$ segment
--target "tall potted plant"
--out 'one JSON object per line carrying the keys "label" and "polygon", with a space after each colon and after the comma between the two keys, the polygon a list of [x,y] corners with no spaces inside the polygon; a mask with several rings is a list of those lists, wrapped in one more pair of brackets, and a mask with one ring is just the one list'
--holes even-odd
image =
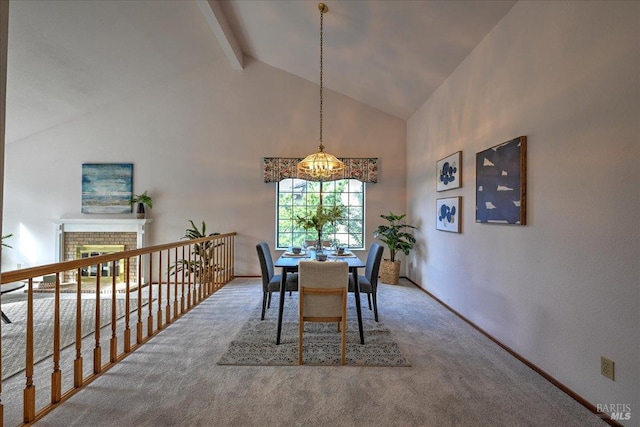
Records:
{"label": "tall potted plant", "polygon": [[1,236],[1,245],[8,248],[12,248],[12,246],[11,246],[6,243],[5,244],[5,239],[7,239],[13,236],[13,234],[11,233],[6,235]]}
{"label": "tall potted plant", "polygon": [[374,237],[380,240],[388,247],[390,254],[390,258],[382,260],[380,270],[380,278],[382,282],[396,285],[399,281],[399,275],[401,263],[400,260],[396,260],[396,253],[401,252],[408,255],[416,241],[415,236],[406,230],[411,229],[418,229],[414,226],[400,222],[405,218],[406,214],[397,215],[390,212],[389,215],[379,215],[389,223],[386,225],[380,225],[374,233]]}
{"label": "tall potted plant", "polygon": [[[206,276],[201,279],[204,281],[213,280],[215,272],[219,271],[219,265],[214,264],[215,248],[225,243],[215,243],[208,241],[201,244],[194,244],[191,252],[192,256],[188,259],[177,260],[169,269],[172,275],[184,271],[188,274],[194,274],[196,278],[201,276],[201,272]],[[215,236],[221,234],[218,232],[214,232],[207,234],[205,221],[202,221],[202,228],[200,229],[196,226],[193,220],[189,220],[191,228],[186,229],[186,234],[181,239],[195,240],[206,237]]]}
{"label": "tall potted plant", "polygon": [[130,202],[131,205],[136,205],[136,215],[139,220],[145,218],[146,214],[145,205],[152,209],[152,198],[148,194],[146,189],[142,194],[133,196]]}

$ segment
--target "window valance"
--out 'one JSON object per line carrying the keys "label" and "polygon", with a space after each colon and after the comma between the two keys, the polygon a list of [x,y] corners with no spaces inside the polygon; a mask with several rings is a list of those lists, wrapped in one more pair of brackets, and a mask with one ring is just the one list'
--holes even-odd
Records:
{"label": "window valance", "polygon": [[[318,180],[308,175],[300,175],[297,169],[297,163],[304,159],[302,158],[288,158],[266,157],[263,160],[263,168],[264,182],[278,182],[287,178],[297,178],[311,181]],[[345,165],[345,170],[333,179],[355,179],[367,183],[377,183],[378,175],[378,158],[339,158]]]}

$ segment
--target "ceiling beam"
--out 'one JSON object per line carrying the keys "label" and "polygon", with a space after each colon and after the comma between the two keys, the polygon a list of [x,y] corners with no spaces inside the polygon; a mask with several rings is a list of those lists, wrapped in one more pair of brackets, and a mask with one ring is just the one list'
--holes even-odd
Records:
{"label": "ceiling beam", "polygon": [[229,24],[218,0],[196,0],[199,7],[202,13],[212,30],[217,40],[220,44],[228,59],[233,69],[239,70],[243,70],[243,53],[237,40]]}

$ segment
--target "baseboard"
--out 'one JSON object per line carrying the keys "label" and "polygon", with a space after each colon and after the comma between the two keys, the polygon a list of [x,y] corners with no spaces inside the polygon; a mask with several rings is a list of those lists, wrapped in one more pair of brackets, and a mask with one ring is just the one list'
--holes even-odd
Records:
{"label": "baseboard", "polygon": [[611,419],[609,415],[598,411],[595,405],[594,405],[582,397],[537,366],[510,348],[475,324],[438,298],[430,292],[420,286],[415,282],[407,277],[402,277],[431,297],[449,311],[458,317],[488,338],[502,348],[508,352],[514,357],[532,369],[555,386],[592,412],[611,426],[620,427],[625,427],[616,421]]}

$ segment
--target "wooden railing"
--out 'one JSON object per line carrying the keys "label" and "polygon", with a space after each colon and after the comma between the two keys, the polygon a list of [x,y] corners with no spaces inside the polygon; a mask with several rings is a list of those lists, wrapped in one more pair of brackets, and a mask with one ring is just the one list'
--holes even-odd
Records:
{"label": "wooden railing", "polygon": [[[23,377],[22,397],[2,395],[0,406],[0,425],[21,425],[15,407],[10,410],[7,401],[22,403],[22,424],[29,424],[39,419],[143,344],[167,326],[234,278],[234,232],[202,238],[48,265],[2,273],[1,280],[3,286],[18,282],[25,282],[26,304],[26,329]],[[49,345],[53,352],[41,361],[34,361],[34,326],[34,303],[34,294],[39,293],[39,278],[53,276],[55,280],[50,300],[50,313],[46,315],[45,323],[49,321],[51,335],[44,343],[39,341],[38,346]],[[89,336],[83,329],[83,303],[88,295],[95,298],[95,317]],[[61,349],[61,325],[71,321],[75,323],[75,340],[65,350]],[[112,270],[125,268],[125,283],[116,283],[116,275],[107,283],[101,283],[100,272],[104,268]],[[61,317],[61,298],[75,300],[74,319]],[[83,366],[83,354],[88,352],[91,346],[92,370],[85,373]],[[94,293],[87,294],[86,271],[96,271],[95,283],[88,285]],[[103,333],[108,334],[109,351],[108,360],[102,353]],[[36,397],[36,389],[50,389],[50,399]],[[43,377],[45,384],[37,383],[33,373],[41,369],[45,374],[36,376],[39,381]],[[63,366],[69,366],[71,378],[63,376]],[[65,283],[65,277],[76,277],[75,283]],[[118,318],[117,305],[124,306],[123,313]],[[0,342],[0,354],[9,343]],[[104,319],[104,304],[111,313]],[[16,375],[11,377],[12,382],[22,377]],[[0,393],[7,388],[4,380]],[[39,312],[39,323],[44,320]],[[0,363],[0,375],[4,369]],[[63,391],[66,382],[70,386]],[[7,324],[3,328],[16,326]],[[48,382],[46,372],[50,373]],[[71,347],[75,343],[75,352]]]}

